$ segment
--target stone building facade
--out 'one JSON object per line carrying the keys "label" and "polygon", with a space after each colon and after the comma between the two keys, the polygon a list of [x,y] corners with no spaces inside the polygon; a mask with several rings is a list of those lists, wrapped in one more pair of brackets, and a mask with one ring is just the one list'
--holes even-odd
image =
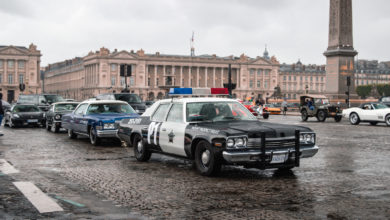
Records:
{"label": "stone building facade", "polygon": [[390,62],[379,62],[376,60],[357,60],[355,63],[355,71],[354,78],[356,87],[357,86],[362,85],[383,84],[389,84],[390,82]]}
{"label": "stone building facade", "polygon": [[243,54],[239,57],[219,57],[215,55],[188,56],[174,55],[166,55],[158,53],[152,54],[146,54],[142,49],[136,52],[132,51],[119,51],[115,50],[111,52],[107,48],[102,48],[98,51],[91,52],[85,57],[80,57],[48,65],[44,72],[44,87],[46,93],[56,93],[68,98],[82,100],[93,97],[101,93],[123,91],[125,84],[124,78],[119,76],[119,64],[125,64],[132,65],[133,72],[131,77],[127,78],[130,92],[139,94],[143,100],[161,99],[165,96],[169,88],[176,87],[191,87],[195,88],[214,87],[223,87],[223,84],[228,82],[228,65],[231,64],[232,70],[232,82],[237,84],[233,94],[236,98],[257,97],[265,98],[272,96],[274,89],[278,84],[278,73],[280,64],[275,57],[269,57],[266,50],[262,57],[251,58]]}
{"label": "stone building facade", "polygon": [[3,93],[3,100],[10,102],[16,101],[20,93],[22,93],[19,88],[19,84],[24,84],[25,86],[24,94],[40,93],[41,89],[40,80],[40,61],[41,53],[34,44],[30,44],[29,48],[21,46],[0,46],[0,92]]}

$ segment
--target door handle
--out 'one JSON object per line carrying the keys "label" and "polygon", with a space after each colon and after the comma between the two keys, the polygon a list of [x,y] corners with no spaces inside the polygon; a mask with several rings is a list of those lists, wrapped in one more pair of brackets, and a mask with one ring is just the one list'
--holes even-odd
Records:
{"label": "door handle", "polygon": [[166,128],[162,128],[162,131],[166,131]]}

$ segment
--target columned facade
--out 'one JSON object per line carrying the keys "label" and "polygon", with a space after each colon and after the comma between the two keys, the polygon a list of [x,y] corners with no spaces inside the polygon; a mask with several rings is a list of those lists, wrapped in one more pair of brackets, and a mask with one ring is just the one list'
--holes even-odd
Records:
{"label": "columned facade", "polygon": [[[31,44],[28,48],[21,46],[0,46],[0,91],[3,95],[3,99],[11,103],[12,102],[17,101],[20,93],[29,94],[35,94],[41,92],[40,77],[40,60],[41,54],[35,45]],[[24,92],[19,89],[19,84],[23,84],[25,87]]]}

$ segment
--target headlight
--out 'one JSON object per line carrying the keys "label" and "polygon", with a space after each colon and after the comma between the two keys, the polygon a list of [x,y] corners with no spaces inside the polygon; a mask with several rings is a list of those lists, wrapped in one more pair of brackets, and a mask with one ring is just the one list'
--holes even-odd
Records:
{"label": "headlight", "polygon": [[303,144],[315,144],[315,133],[301,133],[300,136],[300,143]]}
{"label": "headlight", "polygon": [[226,146],[229,148],[237,148],[246,147],[247,141],[247,137],[228,137],[226,142]]}
{"label": "headlight", "polygon": [[13,117],[15,118],[19,118],[21,117],[17,114],[13,114]]}
{"label": "headlight", "polygon": [[106,129],[114,129],[115,127],[114,123],[104,123],[104,124],[103,128]]}
{"label": "headlight", "polygon": [[54,118],[57,120],[60,120],[61,119],[61,115],[57,114],[57,116],[56,114]]}

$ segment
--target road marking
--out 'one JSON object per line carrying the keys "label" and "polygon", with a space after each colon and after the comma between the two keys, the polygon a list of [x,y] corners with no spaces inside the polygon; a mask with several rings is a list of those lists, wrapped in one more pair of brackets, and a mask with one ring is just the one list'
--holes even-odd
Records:
{"label": "road marking", "polygon": [[85,205],[81,204],[71,200],[63,198],[59,196],[55,196],[53,197],[59,200],[62,200],[63,201],[71,204],[78,207],[85,207]]}
{"label": "road marking", "polygon": [[32,183],[30,182],[13,182],[13,183],[24,195],[35,207],[40,213],[54,212],[57,211],[63,211],[63,209],[55,202]]}
{"label": "road marking", "polygon": [[19,173],[19,170],[16,169],[5,160],[4,159],[0,159],[0,171],[4,174],[8,174]]}

